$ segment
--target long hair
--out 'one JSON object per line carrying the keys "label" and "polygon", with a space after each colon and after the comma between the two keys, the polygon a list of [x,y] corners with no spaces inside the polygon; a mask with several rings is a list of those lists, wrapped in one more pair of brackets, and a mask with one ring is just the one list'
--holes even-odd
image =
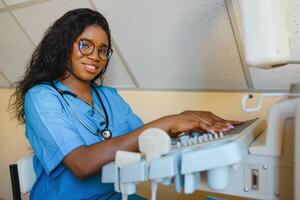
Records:
{"label": "long hair", "polygon": [[[69,11],[56,21],[48,29],[45,33],[43,38],[32,54],[31,60],[27,66],[25,73],[21,80],[15,83],[16,89],[10,100],[9,108],[16,114],[14,116],[23,124],[25,120],[24,105],[24,98],[27,91],[32,87],[40,83],[62,78],[68,68],[71,53],[74,42],[88,25],[99,25],[106,33],[108,40],[108,45],[111,49],[111,38],[109,26],[104,16],[98,12],[87,8],[82,8]],[[93,79],[93,81],[99,77],[102,85],[102,81],[103,75],[107,67],[109,60],[108,60],[105,67],[98,76]]]}

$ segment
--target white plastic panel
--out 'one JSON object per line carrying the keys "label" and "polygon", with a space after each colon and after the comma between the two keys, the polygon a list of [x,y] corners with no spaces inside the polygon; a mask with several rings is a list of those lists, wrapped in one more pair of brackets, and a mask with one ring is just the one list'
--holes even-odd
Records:
{"label": "white plastic panel", "polygon": [[[300,64],[289,64],[288,66],[284,66],[279,68],[276,68],[271,70],[261,70],[252,68],[250,69],[254,84],[256,89],[288,89],[290,84],[293,83],[300,82]],[[299,30],[300,16],[299,12],[300,6],[300,2],[297,0],[290,0],[290,15],[291,37],[291,49],[290,51],[291,55],[291,59],[300,61],[300,34]]]}
{"label": "white plastic panel", "polygon": [[49,26],[56,20],[69,10],[82,7],[92,7],[87,0],[78,0],[74,1],[70,0],[54,0],[48,1],[43,3],[37,4],[31,6],[18,9],[12,11],[13,14],[20,23],[24,29],[32,39],[35,45],[39,43],[44,33]]}
{"label": "white plastic panel", "polygon": [[[264,90],[267,89],[288,89],[290,84],[293,83],[300,82],[300,64],[289,64],[289,65],[271,69],[266,70],[254,68],[250,66],[249,70],[254,84],[254,89]],[[291,38],[291,47],[290,51],[291,55],[291,60],[295,60],[300,61],[300,34],[299,30],[300,16],[299,10],[300,6],[300,2],[297,0],[288,0],[290,4],[290,16]],[[239,9],[239,0],[232,0]],[[241,23],[240,17],[238,22]],[[240,15],[238,12],[237,14],[239,17]]]}
{"label": "white plastic panel", "polygon": [[0,15],[0,22],[1,26],[0,31],[0,47],[1,45],[0,52],[0,69],[5,75],[7,79],[11,82],[16,81],[24,72],[26,65],[28,62],[34,47],[33,45],[13,18],[8,12],[2,12]]}
{"label": "white plastic panel", "polygon": [[140,85],[144,88],[162,88],[231,89],[244,89],[247,87],[244,77],[232,30],[224,2],[219,0],[164,1],[156,0],[134,0],[125,2],[121,0],[109,1],[111,0],[96,0],[96,5],[99,11],[103,13],[108,19],[111,26],[113,36],[120,47]]}
{"label": "white plastic panel", "polygon": [[[300,5],[300,1],[298,0],[290,0],[290,7],[293,9],[290,9],[290,14],[291,20],[290,18],[291,29],[291,33],[292,39],[290,45],[291,43],[291,59],[294,60],[300,61],[300,11],[299,13]],[[298,67],[300,67],[299,65]]]}
{"label": "white plastic panel", "polygon": [[18,177],[19,175],[20,191],[24,194],[30,192],[34,183],[36,179],[36,175],[33,166],[33,157],[31,156],[26,156],[17,161]]}
{"label": "white plastic panel", "polygon": [[288,24],[287,26],[288,8],[287,1],[281,0],[240,0],[241,18],[241,24],[243,32],[243,38],[245,54],[245,59],[248,64],[258,67],[265,67],[266,65],[270,66],[278,64],[285,64],[289,61],[290,49],[289,43],[290,31]]}

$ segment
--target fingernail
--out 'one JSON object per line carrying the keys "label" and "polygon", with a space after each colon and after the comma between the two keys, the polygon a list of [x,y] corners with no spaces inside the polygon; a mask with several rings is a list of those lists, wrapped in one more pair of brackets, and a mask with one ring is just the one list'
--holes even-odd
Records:
{"label": "fingernail", "polygon": [[213,129],[209,129],[208,132],[212,133],[216,133],[215,132]]}
{"label": "fingernail", "polygon": [[231,129],[227,128],[223,128],[222,131],[229,131]]}
{"label": "fingernail", "polygon": [[227,127],[230,128],[234,128],[234,126],[232,124],[226,123]]}

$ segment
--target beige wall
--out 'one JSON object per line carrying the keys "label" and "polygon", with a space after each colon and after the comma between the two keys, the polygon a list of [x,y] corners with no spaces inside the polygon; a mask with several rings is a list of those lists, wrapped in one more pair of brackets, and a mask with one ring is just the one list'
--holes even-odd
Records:
{"label": "beige wall", "polygon": [[[150,121],[161,116],[169,114],[174,114],[186,110],[196,109],[199,110],[210,110],[223,117],[232,119],[243,120],[249,119],[258,116],[264,118],[269,107],[279,99],[277,98],[271,98],[266,100],[262,109],[259,113],[244,113],[241,108],[240,103],[241,97],[245,94],[241,93],[224,93],[202,92],[180,92],[158,91],[125,91],[119,91],[122,95],[132,107],[133,110],[146,122]],[[8,165],[15,162],[21,157],[30,153],[29,145],[24,135],[24,127],[18,124],[16,120],[10,118],[7,110],[9,98],[13,90],[5,89],[0,89],[0,161],[0,199],[12,199]],[[204,194],[197,193],[193,195],[184,196],[182,195],[178,195],[169,187],[159,187],[159,195],[160,199],[172,198],[173,200],[178,199],[200,199],[204,199]],[[144,195],[149,196],[148,184],[144,184],[139,187],[139,192]],[[231,197],[227,199],[235,199]]]}
{"label": "beige wall", "polygon": [[8,106],[8,102],[11,94],[11,91],[7,89],[0,89],[0,149],[0,199],[8,200],[12,199],[9,173],[9,169],[8,164],[15,163],[17,159],[25,155],[30,154],[29,145],[24,135],[24,129],[22,125],[18,125],[18,123],[15,119],[11,119],[9,115],[7,110]]}

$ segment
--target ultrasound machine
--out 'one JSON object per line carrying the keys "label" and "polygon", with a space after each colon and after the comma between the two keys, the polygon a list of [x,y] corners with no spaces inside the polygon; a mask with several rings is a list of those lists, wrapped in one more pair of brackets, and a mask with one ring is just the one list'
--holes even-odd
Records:
{"label": "ultrasound machine", "polygon": [[[242,106],[245,112],[258,112],[264,97],[269,96],[284,96],[280,101],[271,107],[266,120],[256,118],[248,120],[229,131],[223,132],[200,133],[196,132],[180,134],[177,138],[171,138],[163,130],[156,128],[147,129],[139,137],[139,148],[141,153],[121,151],[116,152],[115,161],[105,165],[102,169],[102,183],[114,183],[114,189],[123,194],[122,198],[127,200],[127,195],[136,193],[136,184],[145,181],[151,181],[152,199],[156,199],[156,191],[159,184],[168,185],[174,184],[174,190],[179,193],[191,194],[196,190],[206,191],[256,199],[265,199],[300,200],[300,190],[300,160],[297,154],[300,149],[300,113],[300,102],[298,98],[300,94],[300,86],[296,84],[291,86],[291,91],[287,93],[264,94],[259,97],[247,95],[242,99]],[[262,67],[287,64],[289,60],[289,30],[286,23],[288,8],[285,0],[240,0],[242,29],[246,63],[252,66]],[[247,100],[258,98],[259,105],[255,108],[247,108]],[[272,23],[268,20],[275,18],[278,23]]]}

